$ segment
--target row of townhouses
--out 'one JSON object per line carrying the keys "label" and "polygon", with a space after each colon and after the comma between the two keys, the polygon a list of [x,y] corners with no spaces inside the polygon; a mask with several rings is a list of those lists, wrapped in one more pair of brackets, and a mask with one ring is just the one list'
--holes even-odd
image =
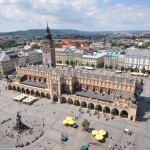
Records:
{"label": "row of townhouses", "polygon": [[[92,66],[96,68],[101,67],[109,67],[110,65],[115,69],[119,69],[123,66],[126,68],[130,67],[134,69],[135,68],[139,68],[137,69],[142,70],[144,67],[146,70],[150,70],[150,52],[146,50],[136,49],[128,49],[125,51],[112,50],[108,51],[104,50],[105,51],[95,52],[88,52],[84,50],[79,49],[74,46],[72,46],[68,48],[55,48],[56,58],[56,65],[62,64],[66,64],[67,60],[70,65],[72,60],[73,61],[75,62],[75,65],[86,66]],[[15,64],[20,66],[24,66],[28,64],[41,64],[43,59],[43,56],[42,49],[34,50],[29,49],[31,50],[17,51],[18,50],[13,51],[11,50],[3,52],[0,55],[0,75],[8,74],[14,71],[15,69]]]}
{"label": "row of townhouses", "polygon": [[14,72],[16,68],[16,65],[23,66],[27,65],[28,64],[38,64],[42,63],[42,51],[38,50],[32,51],[22,52],[15,50],[11,50],[7,51],[2,51],[2,53],[0,55],[0,75],[4,75],[9,74]]}
{"label": "row of townhouses", "polygon": [[150,51],[146,50],[134,49],[135,50],[131,49],[129,49],[125,52],[117,52],[119,51],[107,52],[107,54],[105,56],[104,62],[105,66],[109,66],[111,65],[112,67],[118,69],[116,68],[121,68],[123,66],[126,68],[130,67],[134,69],[134,68],[138,68],[138,70],[142,70],[144,67],[146,70],[150,70]]}

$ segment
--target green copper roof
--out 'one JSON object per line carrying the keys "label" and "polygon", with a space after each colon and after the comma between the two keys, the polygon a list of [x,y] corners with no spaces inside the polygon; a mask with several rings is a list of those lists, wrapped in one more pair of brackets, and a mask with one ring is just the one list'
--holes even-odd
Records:
{"label": "green copper roof", "polygon": [[118,57],[120,54],[120,52],[107,52],[107,56]]}

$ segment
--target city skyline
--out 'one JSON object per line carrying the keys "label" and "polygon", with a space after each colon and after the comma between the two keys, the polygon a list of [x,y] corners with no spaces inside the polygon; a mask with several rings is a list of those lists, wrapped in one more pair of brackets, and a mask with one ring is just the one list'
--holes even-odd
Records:
{"label": "city skyline", "polygon": [[40,1],[42,0],[37,0],[36,3],[34,1],[22,0],[21,2],[18,0],[0,0],[0,11],[1,15],[0,20],[0,32],[6,32],[19,30],[36,29],[40,29],[40,28],[44,29],[48,20],[50,28],[55,29],[73,29],[83,31],[114,31],[137,30],[149,30],[150,24],[150,16],[149,18],[150,10],[149,11],[150,2],[147,0],[137,0],[139,1],[133,0],[132,1],[126,0],[122,0],[121,2],[118,0],[95,0],[91,1],[85,0],[75,0],[77,1],[69,0],[63,0],[65,1],[57,0],[52,0],[50,1],[46,0]]}

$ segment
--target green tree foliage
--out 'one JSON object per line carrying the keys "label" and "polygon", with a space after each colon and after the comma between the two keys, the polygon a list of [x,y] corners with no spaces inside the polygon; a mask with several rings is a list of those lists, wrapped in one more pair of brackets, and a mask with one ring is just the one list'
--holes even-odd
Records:
{"label": "green tree foliage", "polygon": [[55,47],[59,47],[59,43],[55,43],[55,45],[54,43]]}
{"label": "green tree foliage", "polygon": [[112,45],[114,47],[118,47],[125,46],[125,44],[123,43],[119,43],[113,42]]}
{"label": "green tree foliage", "polygon": [[111,65],[110,64],[109,69],[112,69],[114,67]]}
{"label": "green tree foliage", "polygon": [[65,63],[68,65],[69,65],[69,61],[67,59]]}
{"label": "green tree foliage", "polygon": [[133,71],[138,72],[139,71],[137,67],[133,69],[135,70]]}
{"label": "green tree foliage", "polygon": [[123,71],[125,69],[124,66],[121,66],[121,71]]}
{"label": "green tree foliage", "polygon": [[14,40],[11,40],[11,41],[4,42],[0,42],[0,48],[4,49],[7,48],[15,47],[19,46],[23,46],[25,44],[23,43],[18,43]]}
{"label": "green tree foliage", "polygon": [[109,68],[106,64],[105,67],[105,69],[108,69]]}
{"label": "green tree foliage", "polygon": [[73,61],[72,67],[75,68],[76,64],[76,63],[77,62]]}
{"label": "green tree foliage", "polygon": [[131,72],[131,67],[130,66],[127,68],[129,72],[130,70]]}
{"label": "green tree foliage", "polygon": [[86,130],[88,130],[90,125],[90,122],[88,120],[84,119],[84,121],[82,123],[82,127]]}
{"label": "green tree foliage", "polygon": [[143,73],[147,72],[146,71],[145,67],[143,67],[141,71]]}
{"label": "green tree foliage", "polygon": [[92,62],[91,67],[95,67],[95,66]]}
{"label": "green tree foliage", "polygon": [[33,49],[39,49],[41,47],[37,44],[34,44],[30,47]]}
{"label": "green tree foliage", "polygon": [[74,63],[71,59],[70,64],[72,67]]}

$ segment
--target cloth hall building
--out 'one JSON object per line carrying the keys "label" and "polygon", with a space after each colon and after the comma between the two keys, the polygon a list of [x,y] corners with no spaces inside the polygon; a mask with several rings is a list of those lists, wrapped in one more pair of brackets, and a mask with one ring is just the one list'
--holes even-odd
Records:
{"label": "cloth hall building", "polygon": [[60,102],[61,104],[65,104],[78,106],[82,108],[93,110],[118,117],[123,118],[127,118],[125,119],[136,121],[137,101],[141,92],[142,86],[141,88],[142,82],[136,79],[131,79],[123,77],[109,76],[103,75],[101,74],[84,72],[80,70],[67,70],[55,68],[55,49],[53,45],[53,41],[48,25],[46,31],[44,38],[42,42],[43,50],[43,66],[36,66],[16,67],[16,75],[12,76],[6,78],[4,86],[7,90],[11,90],[45,98],[55,102]]}

